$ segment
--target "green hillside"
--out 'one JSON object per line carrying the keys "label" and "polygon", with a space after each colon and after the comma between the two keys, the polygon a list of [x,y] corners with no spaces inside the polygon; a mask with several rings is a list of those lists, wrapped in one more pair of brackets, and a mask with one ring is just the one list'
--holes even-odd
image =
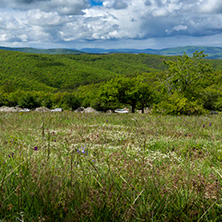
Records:
{"label": "green hillside", "polygon": [[[85,85],[95,83],[99,83],[110,79],[114,77],[123,75],[126,76],[133,76],[146,73],[160,73],[160,71],[166,70],[167,66],[162,62],[165,60],[177,58],[170,56],[165,56],[142,54],[92,54],[70,55],[57,55],[35,54],[18,52],[12,51],[0,50],[0,86],[9,87],[11,91],[19,89],[31,91],[49,91],[49,92],[65,90],[72,90],[81,85]],[[222,60],[205,60],[208,62],[212,63],[215,70],[222,70]]]}
{"label": "green hillside", "polygon": [[166,68],[162,61],[166,58],[165,57],[141,54],[140,55],[124,54],[98,55],[89,55],[85,54],[79,55],[53,55],[33,54],[1,50],[0,51],[0,72],[1,86],[9,84],[12,89],[34,90],[47,91],[70,90],[82,85],[101,82],[119,75],[135,75],[153,71],[162,70]]}
{"label": "green hillside", "polygon": [[[186,114],[193,109],[192,113],[205,113],[202,108],[210,110],[222,110],[222,60],[214,60],[204,59],[201,65],[197,62],[202,60],[201,54],[195,54],[201,57],[197,59],[185,55],[181,57],[152,55],[144,54],[125,54],[121,53],[113,54],[84,54],[74,55],[60,54],[54,55],[26,53],[13,51],[0,50],[0,105],[28,107],[33,108],[42,105],[50,108],[55,107],[71,108],[73,110],[80,106],[86,107],[90,106],[98,110],[104,111],[127,105],[131,106],[133,113],[136,108],[144,110],[145,106],[156,106],[157,112],[174,113],[182,113]],[[176,74],[180,79],[173,79]],[[211,67],[212,64],[213,69],[203,68],[206,67]],[[168,78],[170,72],[172,77]],[[195,83],[198,87],[194,87]],[[171,106],[167,105],[171,102]]]}

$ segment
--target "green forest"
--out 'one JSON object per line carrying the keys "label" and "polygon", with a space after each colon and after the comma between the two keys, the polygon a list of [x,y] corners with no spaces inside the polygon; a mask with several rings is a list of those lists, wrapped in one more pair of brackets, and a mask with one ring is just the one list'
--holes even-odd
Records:
{"label": "green forest", "polygon": [[218,111],[222,111],[222,60],[214,60],[206,59],[204,52],[193,52],[192,57],[185,54],[182,56],[165,56],[142,54],[127,54],[123,53],[111,54],[90,54],[66,55],[62,54],[52,55],[0,50],[0,106],[17,106],[33,109],[40,106],[44,106],[51,109],[58,107],[74,110],[80,106],[87,107],[92,107],[99,111],[113,110],[119,108],[127,107],[133,112],[149,108],[153,113],[178,115],[179,114],[191,115],[193,114],[197,115],[207,113],[212,110]]}

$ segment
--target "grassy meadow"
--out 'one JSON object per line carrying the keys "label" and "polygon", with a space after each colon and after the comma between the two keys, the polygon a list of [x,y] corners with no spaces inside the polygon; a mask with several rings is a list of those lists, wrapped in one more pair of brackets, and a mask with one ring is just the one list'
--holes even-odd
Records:
{"label": "grassy meadow", "polygon": [[0,113],[0,222],[17,221],[27,222],[36,221],[158,221],[222,221],[222,195],[221,191],[222,179],[222,115],[192,116],[161,116],[145,114],[81,114],[67,111],[62,113]]}

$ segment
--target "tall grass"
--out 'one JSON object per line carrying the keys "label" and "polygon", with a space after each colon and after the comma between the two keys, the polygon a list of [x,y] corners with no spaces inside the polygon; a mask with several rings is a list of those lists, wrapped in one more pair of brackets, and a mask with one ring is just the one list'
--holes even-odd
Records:
{"label": "tall grass", "polygon": [[22,114],[16,113],[0,113],[0,221],[132,221],[221,221],[222,215],[221,185],[222,179],[222,128],[221,115],[193,117],[185,116],[157,116],[136,114],[132,115],[104,114],[79,114],[70,112],[56,113],[33,113]]}

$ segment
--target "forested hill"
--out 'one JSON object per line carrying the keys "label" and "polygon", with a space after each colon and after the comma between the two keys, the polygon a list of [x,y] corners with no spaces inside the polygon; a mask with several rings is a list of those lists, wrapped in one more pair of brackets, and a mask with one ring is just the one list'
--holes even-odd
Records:
{"label": "forested hill", "polygon": [[[123,75],[126,76],[133,76],[146,73],[158,73],[168,68],[163,62],[164,60],[173,59],[176,57],[141,54],[92,54],[70,55],[57,55],[35,54],[18,52],[12,51],[0,50],[0,89],[3,87],[8,89],[5,91],[14,91],[19,89],[31,91],[46,91],[50,92],[57,91],[72,90],[81,85],[85,85],[93,83],[97,83],[105,81],[117,76]],[[222,70],[222,60],[206,60],[214,64],[213,65],[215,70]]]}
{"label": "forested hill", "polygon": [[81,106],[86,107],[90,106],[100,111],[112,110],[126,105],[131,106],[133,112],[137,109],[153,106],[156,113],[175,114],[203,114],[207,110],[222,110],[222,60],[204,60],[205,56],[202,52],[195,52],[191,58],[185,54],[181,57],[140,54],[93,54],[65,55],[61,54],[55,55],[25,53],[13,51],[0,50],[0,106],[19,106],[27,108],[34,108],[40,106],[45,106],[49,108],[56,107],[69,108],[74,109]]}
{"label": "forested hill", "polygon": [[34,54],[10,51],[0,50],[0,86],[8,87],[10,92],[19,89],[41,91],[47,91],[70,90],[82,85],[101,82],[120,75],[133,75],[162,70],[168,68],[163,64],[163,60],[167,57],[141,54],[140,55],[126,54],[95,55],[81,54],[83,55],[52,55]]}

